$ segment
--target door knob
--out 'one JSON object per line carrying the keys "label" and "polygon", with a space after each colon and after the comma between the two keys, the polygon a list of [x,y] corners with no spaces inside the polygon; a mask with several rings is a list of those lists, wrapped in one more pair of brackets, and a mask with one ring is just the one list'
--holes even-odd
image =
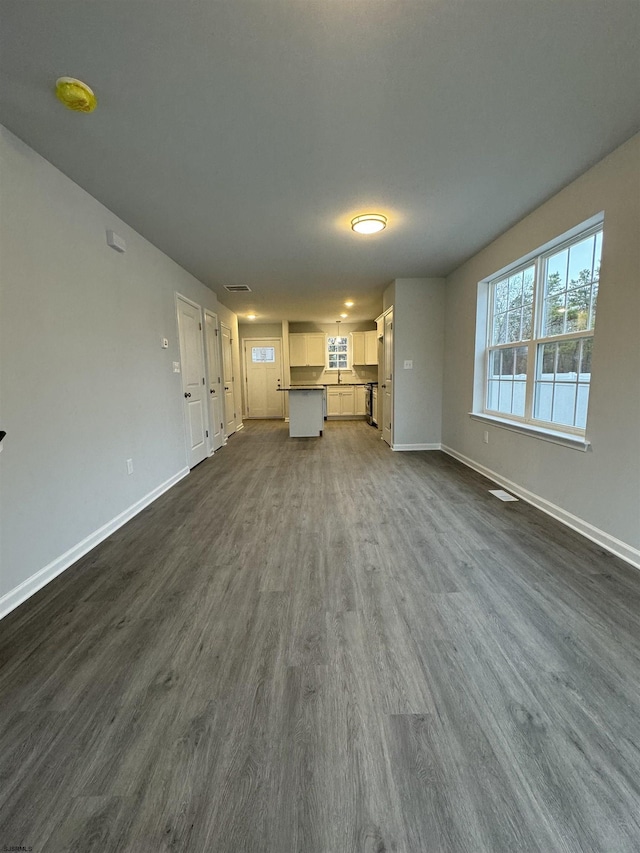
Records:
{"label": "door knob", "polygon": [[191,393],[189,392],[185,392],[184,395],[185,398],[189,398],[191,397]]}
{"label": "door knob", "polygon": [[215,394],[215,389],[210,389],[210,394]]}

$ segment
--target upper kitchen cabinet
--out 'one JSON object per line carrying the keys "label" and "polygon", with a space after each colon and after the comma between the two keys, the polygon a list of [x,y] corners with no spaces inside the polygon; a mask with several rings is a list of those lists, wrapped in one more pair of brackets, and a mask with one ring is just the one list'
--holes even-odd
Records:
{"label": "upper kitchen cabinet", "polygon": [[377,365],[378,361],[377,350],[378,352],[377,339],[377,332],[374,330],[370,331],[356,331],[352,332],[353,357],[352,362],[355,365]]}
{"label": "upper kitchen cabinet", "polygon": [[324,366],[326,358],[325,353],[325,337],[324,333],[294,333],[289,335],[290,367]]}

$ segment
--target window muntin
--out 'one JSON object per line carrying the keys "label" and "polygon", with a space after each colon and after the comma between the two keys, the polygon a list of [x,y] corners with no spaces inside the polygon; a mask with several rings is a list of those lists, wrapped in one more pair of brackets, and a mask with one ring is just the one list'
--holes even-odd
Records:
{"label": "window muntin", "polygon": [[349,352],[348,345],[348,337],[344,336],[329,336],[327,339],[327,365],[328,369],[347,369]]}
{"label": "window muntin", "polygon": [[505,274],[489,282],[489,313],[484,411],[510,420],[535,423],[555,430],[585,433],[591,372],[592,341],[596,313],[603,231],[601,224],[523,264],[516,265]]}

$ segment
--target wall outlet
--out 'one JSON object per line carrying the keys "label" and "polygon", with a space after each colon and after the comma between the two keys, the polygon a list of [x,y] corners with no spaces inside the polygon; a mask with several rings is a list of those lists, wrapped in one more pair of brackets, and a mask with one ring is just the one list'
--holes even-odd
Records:
{"label": "wall outlet", "polygon": [[483,434],[483,441],[486,445],[487,444],[489,443],[489,435],[488,431],[485,430]]}
{"label": "wall outlet", "polygon": [[126,460],[127,470],[127,472],[130,476],[133,472],[133,460],[130,458]]}
{"label": "wall outlet", "polygon": [[163,349],[167,349],[169,345],[168,339],[166,338],[162,338],[161,341],[161,345]]}
{"label": "wall outlet", "polygon": [[413,369],[413,360],[404,360],[404,369]]}

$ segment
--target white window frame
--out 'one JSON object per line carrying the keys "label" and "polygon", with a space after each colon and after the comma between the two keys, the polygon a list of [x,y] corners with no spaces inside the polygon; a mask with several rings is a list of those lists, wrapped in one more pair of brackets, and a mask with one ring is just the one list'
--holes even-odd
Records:
{"label": "white window frame", "polygon": [[[352,353],[351,336],[348,334],[343,332],[335,334],[327,334],[325,340],[325,372],[330,373],[347,372],[351,372],[352,368]],[[347,367],[329,367],[329,355],[329,340],[332,338],[344,338],[346,342]]]}
{"label": "white window frame", "polygon": [[[542,348],[546,344],[585,339],[592,340],[594,336],[594,328],[555,335],[543,335],[545,284],[547,264],[550,257],[604,229],[604,217],[601,213],[591,219],[494,274],[479,283],[478,323],[484,326],[477,331],[476,344],[478,356],[476,360],[476,379],[473,410],[470,414],[475,418],[551,440],[555,437],[562,443],[581,443],[582,449],[587,449],[586,428],[549,421],[534,417],[535,394],[538,375],[538,359],[542,357]],[[496,283],[531,266],[534,266],[532,332],[530,340],[509,341],[498,344],[492,344],[494,313],[493,303]],[[527,348],[527,367],[524,415],[512,414],[489,408],[488,403],[491,353],[501,349]],[[480,367],[481,382],[477,382]]]}

